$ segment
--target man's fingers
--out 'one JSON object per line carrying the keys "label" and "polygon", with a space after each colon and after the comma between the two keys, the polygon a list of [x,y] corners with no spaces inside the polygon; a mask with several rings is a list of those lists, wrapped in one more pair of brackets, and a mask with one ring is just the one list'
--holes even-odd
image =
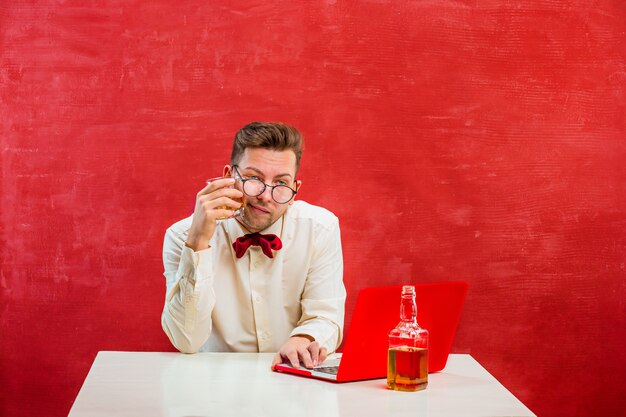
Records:
{"label": "man's fingers", "polygon": [[313,362],[309,350],[305,348],[301,348],[298,352],[300,356],[305,367],[310,368],[314,367]]}
{"label": "man's fingers", "polygon": [[308,347],[308,351],[309,351],[313,366],[316,366],[320,363],[319,356],[320,347],[318,342],[312,342]]}
{"label": "man's fingers", "polygon": [[299,368],[301,364],[308,368],[312,368],[322,362],[326,357],[326,349],[320,347],[319,343],[313,340],[312,342],[310,336],[303,336],[297,335],[289,338],[287,342],[280,348],[278,355],[274,357],[273,367],[282,360],[282,361],[291,363],[291,366],[295,368]]}
{"label": "man's fingers", "polygon": [[321,363],[325,361],[327,357],[327,349],[323,347],[321,347],[319,351],[319,363]]}
{"label": "man's fingers", "polygon": [[228,197],[224,196],[215,199],[206,201],[202,203],[202,206],[205,210],[222,209],[226,207],[231,208],[235,210],[241,207],[241,202],[235,201]]}
{"label": "man's fingers", "polygon": [[271,367],[272,370],[275,370],[275,366],[278,364],[282,363],[282,357],[279,352],[274,356],[273,361]]}
{"label": "man's fingers", "polygon": [[211,201],[215,201],[221,198],[240,199],[243,197],[243,192],[239,190],[234,188],[222,188],[210,192],[207,194],[198,194],[197,201],[202,204],[210,203]]}
{"label": "man's fingers", "polygon": [[198,196],[207,194],[216,190],[223,187],[232,186],[235,182],[235,178],[219,178],[217,179],[207,180],[207,185],[203,189],[198,192]]}
{"label": "man's fingers", "polygon": [[293,350],[286,355],[291,364],[294,368],[298,368],[300,367],[300,363],[298,357],[298,352],[294,350]]}

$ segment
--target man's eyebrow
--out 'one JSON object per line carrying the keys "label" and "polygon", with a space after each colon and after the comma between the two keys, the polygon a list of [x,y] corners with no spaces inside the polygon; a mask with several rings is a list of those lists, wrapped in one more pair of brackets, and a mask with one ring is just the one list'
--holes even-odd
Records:
{"label": "man's eyebrow", "polygon": [[[260,170],[254,167],[245,167],[244,170],[250,170],[255,172],[259,174],[260,176],[265,177],[264,173]],[[282,173],[277,175],[273,178],[288,177],[292,177],[292,175],[288,173]]]}

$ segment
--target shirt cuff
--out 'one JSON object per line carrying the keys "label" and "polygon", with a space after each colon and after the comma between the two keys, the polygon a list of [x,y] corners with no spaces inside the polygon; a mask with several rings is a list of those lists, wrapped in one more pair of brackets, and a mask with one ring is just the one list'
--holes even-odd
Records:
{"label": "shirt cuff", "polygon": [[179,278],[185,278],[190,281],[195,282],[206,281],[212,279],[212,270],[211,253],[209,248],[195,252],[190,248],[184,245],[182,250],[181,257],[177,274]]}
{"label": "shirt cuff", "polygon": [[293,329],[289,336],[292,337],[301,334],[305,334],[314,338],[319,343],[320,347],[323,347],[327,349],[327,353],[333,353],[337,348],[337,336],[336,332],[333,332],[328,329],[321,329],[322,325],[319,323],[306,323]]}

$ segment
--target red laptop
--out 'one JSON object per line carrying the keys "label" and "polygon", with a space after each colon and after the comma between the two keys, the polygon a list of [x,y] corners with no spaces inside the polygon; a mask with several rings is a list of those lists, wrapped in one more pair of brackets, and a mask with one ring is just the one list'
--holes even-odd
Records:
{"label": "red laptop", "polygon": [[[400,302],[402,286],[390,286],[388,287],[375,287],[362,289],[359,293],[342,353],[332,355],[323,363],[312,369],[301,367],[296,369],[285,363],[280,364],[275,367],[277,371],[336,382],[346,382],[387,377],[388,332],[399,323]],[[419,325],[429,331],[429,373],[440,371],[445,367],[460,317],[467,291],[467,282],[445,282],[443,283],[415,284],[418,313],[417,318]]]}

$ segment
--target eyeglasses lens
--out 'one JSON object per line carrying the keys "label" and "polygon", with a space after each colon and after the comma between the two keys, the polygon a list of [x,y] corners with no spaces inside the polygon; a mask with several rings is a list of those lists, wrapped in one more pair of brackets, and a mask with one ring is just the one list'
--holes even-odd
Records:
{"label": "eyeglasses lens", "polygon": [[293,197],[293,193],[291,189],[285,186],[278,186],[273,189],[273,193],[272,196],[276,202],[282,204],[286,203]]}
{"label": "eyeglasses lens", "polygon": [[249,179],[244,182],[244,192],[248,195],[254,197],[258,196],[259,195],[263,192],[265,187],[264,183],[258,180],[253,179]]}
{"label": "eyeglasses lens", "polygon": [[[254,179],[249,179],[244,182],[243,192],[249,196],[253,197],[257,197],[263,193],[265,189],[265,185],[262,181]],[[276,202],[280,204],[284,204],[290,201],[293,196],[293,191],[289,187],[281,185],[277,185],[272,190],[272,197]]]}

